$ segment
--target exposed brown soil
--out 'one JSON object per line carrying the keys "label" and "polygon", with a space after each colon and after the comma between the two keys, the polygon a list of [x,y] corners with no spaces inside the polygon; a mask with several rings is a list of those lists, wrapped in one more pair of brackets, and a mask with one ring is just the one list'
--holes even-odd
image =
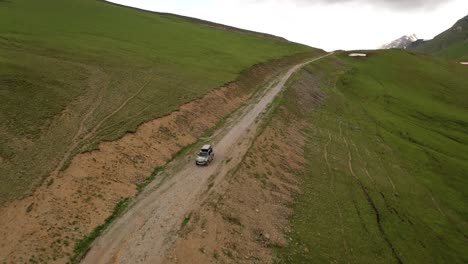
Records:
{"label": "exposed brown soil", "polygon": [[126,135],[117,141],[100,143],[98,150],[75,156],[67,169],[51,176],[27,198],[12,202],[0,208],[0,238],[0,259],[6,263],[21,263],[31,261],[54,263],[66,263],[72,251],[76,240],[81,239],[108,217],[117,201],[124,197],[130,197],[136,195],[136,185],[152,173],[155,167],[165,164],[171,156],[183,147],[192,143],[206,130],[215,126],[217,122],[237,108],[261,85],[287,67],[303,59],[299,56],[274,63],[257,66],[247,72],[237,81],[211,92],[204,97],[184,105],[177,111],[169,115],[146,123],[140,126],[135,133]]}
{"label": "exposed brown soil", "polygon": [[[281,105],[267,126],[255,140],[237,171],[233,174],[216,189],[196,212],[191,217],[189,223],[179,232],[181,237],[167,255],[164,263],[274,263],[274,257],[273,248],[285,246],[287,242],[286,235],[290,230],[288,219],[291,213],[289,206],[292,201],[294,193],[300,192],[298,185],[300,180],[296,175],[304,169],[304,136],[302,132],[306,125],[297,115],[293,114],[285,107]],[[322,102],[322,94],[310,86],[310,81],[319,81],[312,75],[308,75],[303,78],[312,78],[306,82],[296,82],[291,91],[297,103],[297,107],[301,112],[310,111]]]}

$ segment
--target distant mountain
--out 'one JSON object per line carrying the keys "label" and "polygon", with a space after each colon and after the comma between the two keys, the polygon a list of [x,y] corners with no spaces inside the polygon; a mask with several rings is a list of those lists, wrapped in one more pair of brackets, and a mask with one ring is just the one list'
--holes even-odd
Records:
{"label": "distant mountain", "polygon": [[449,29],[438,35],[432,40],[424,41],[419,40],[412,43],[407,47],[407,49],[419,52],[431,54],[451,59],[464,60],[468,60],[468,16],[461,19],[453,26]]}
{"label": "distant mountain", "polygon": [[409,46],[414,42],[418,40],[417,36],[414,34],[407,36],[406,35],[387,44],[381,46],[379,49],[390,49],[392,48],[405,49]]}

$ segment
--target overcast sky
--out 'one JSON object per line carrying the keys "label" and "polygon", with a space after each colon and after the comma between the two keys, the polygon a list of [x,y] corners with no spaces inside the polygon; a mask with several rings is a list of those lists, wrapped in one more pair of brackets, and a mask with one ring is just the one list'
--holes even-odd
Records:
{"label": "overcast sky", "polygon": [[274,34],[298,42],[330,51],[338,49],[373,49],[402,36],[415,33],[419,38],[429,39],[450,27],[459,19],[468,15],[468,0],[282,0],[225,0],[221,1],[209,0],[164,0],[112,0],[112,2],[154,11],[173,13],[202,19],[247,29]]}

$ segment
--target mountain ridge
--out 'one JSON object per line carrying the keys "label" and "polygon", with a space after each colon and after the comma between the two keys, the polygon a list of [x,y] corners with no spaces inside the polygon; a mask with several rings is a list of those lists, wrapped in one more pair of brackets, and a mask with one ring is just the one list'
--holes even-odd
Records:
{"label": "mountain ridge", "polygon": [[241,33],[253,34],[257,36],[261,36],[269,38],[274,38],[283,41],[297,44],[306,46],[303,44],[294,42],[280,36],[268,33],[261,32],[242,28],[223,24],[221,23],[215,22],[193,17],[167,12],[162,12],[144,9],[112,2],[104,0],[97,0],[98,2],[102,2],[107,4],[114,5],[119,7],[131,9],[136,10],[140,12],[145,12],[162,16],[172,17],[186,20],[186,21],[202,25],[214,27],[220,29],[233,31]]}
{"label": "mountain ridge", "polygon": [[452,27],[441,33],[432,39],[427,41],[419,40],[411,44],[407,49],[423,53],[431,54],[449,59],[464,60],[468,59],[468,15],[467,15],[456,22]]}

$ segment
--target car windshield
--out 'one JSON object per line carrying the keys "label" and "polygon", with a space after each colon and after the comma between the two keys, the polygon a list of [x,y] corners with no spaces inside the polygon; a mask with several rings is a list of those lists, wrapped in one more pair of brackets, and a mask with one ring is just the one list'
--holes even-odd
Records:
{"label": "car windshield", "polygon": [[208,152],[201,152],[200,151],[199,156],[203,157],[207,157],[208,156]]}

